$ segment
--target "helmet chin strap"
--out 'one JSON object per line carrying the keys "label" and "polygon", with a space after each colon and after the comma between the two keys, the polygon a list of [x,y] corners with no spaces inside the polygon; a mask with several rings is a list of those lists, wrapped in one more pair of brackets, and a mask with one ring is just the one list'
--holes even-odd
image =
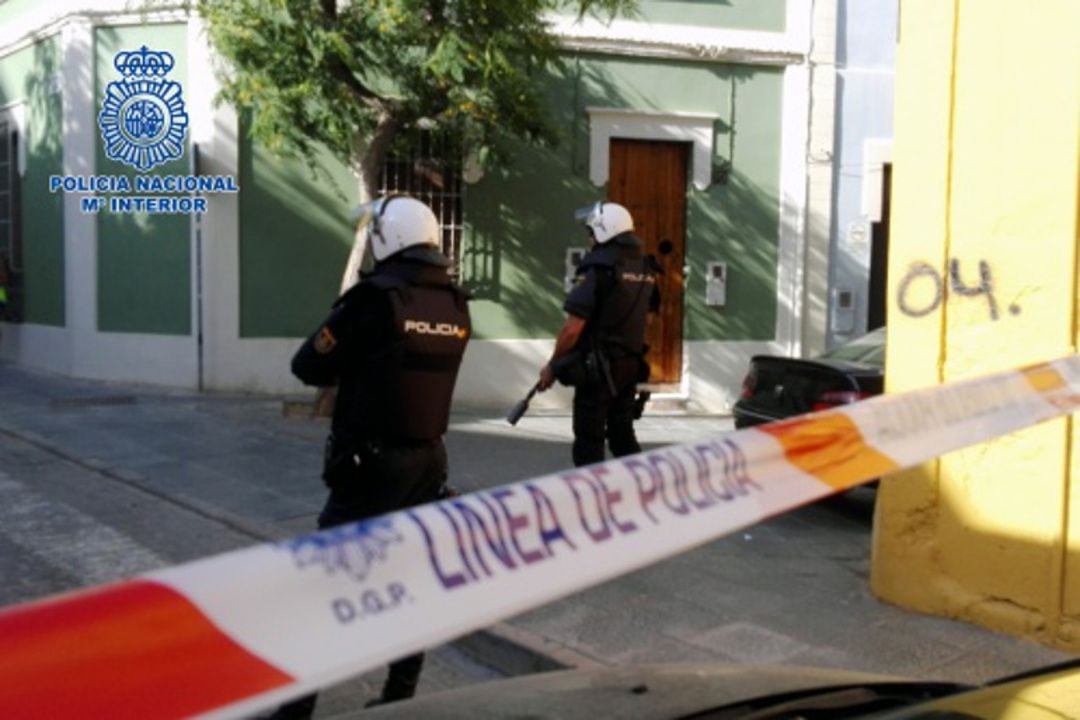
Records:
{"label": "helmet chin strap", "polygon": [[[379,208],[372,221],[371,233],[372,237],[377,236],[379,242],[386,243],[386,240],[382,234],[381,219],[388,205],[395,199],[402,196],[398,194],[391,194],[386,196],[380,204]],[[374,256],[374,247],[372,251]]]}
{"label": "helmet chin strap", "polygon": [[603,202],[601,201],[596,204],[595,214],[596,218],[596,227],[599,227],[601,229],[605,229],[604,223],[604,219]]}

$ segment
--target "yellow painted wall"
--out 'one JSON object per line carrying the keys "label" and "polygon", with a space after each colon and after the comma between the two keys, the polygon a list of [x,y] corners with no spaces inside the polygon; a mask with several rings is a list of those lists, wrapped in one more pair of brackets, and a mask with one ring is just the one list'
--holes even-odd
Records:
{"label": "yellow painted wall", "polygon": [[[1075,0],[903,0],[897,62],[896,113],[889,277],[887,391],[896,392],[1068,355],[1077,348],[1078,206],[1080,195],[1080,3]],[[1080,484],[1080,461],[1071,454],[1076,428],[1071,420],[1058,420],[942,459],[885,480],[878,492],[872,579],[873,590],[886,600],[927,612],[962,618],[1057,645],[1080,650]]]}

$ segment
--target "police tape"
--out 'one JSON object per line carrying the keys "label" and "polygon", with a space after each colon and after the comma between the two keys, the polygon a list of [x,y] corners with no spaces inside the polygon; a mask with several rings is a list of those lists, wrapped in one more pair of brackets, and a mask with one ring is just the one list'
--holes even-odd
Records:
{"label": "police tape", "polygon": [[240,717],[491,624],[889,472],[1071,412],[1080,407],[1080,355],[978,379],[868,400],[854,405],[506,485],[275,544],[267,544],[149,573],[128,581],[12,607],[0,613],[0,706],[8,717]]}

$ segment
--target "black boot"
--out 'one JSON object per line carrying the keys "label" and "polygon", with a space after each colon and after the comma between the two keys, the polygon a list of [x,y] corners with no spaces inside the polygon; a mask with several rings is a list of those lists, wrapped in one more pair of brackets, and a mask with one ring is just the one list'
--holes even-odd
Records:
{"label": "black boot", "polygon": [[371,700],[364,707],[372,707],[410,698],[414,696],[417,688],[425,656],[421,653],[404,658],[391,664],[388,675],[379,698]]}

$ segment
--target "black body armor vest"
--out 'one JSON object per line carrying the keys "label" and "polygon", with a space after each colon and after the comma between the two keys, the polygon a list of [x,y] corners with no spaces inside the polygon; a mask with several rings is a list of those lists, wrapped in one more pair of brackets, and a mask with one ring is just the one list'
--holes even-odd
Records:
{"label": "black body armor vest", "polygon": [[365,438],[372,441],[407,442],[431,441],[440,438],[447,430],[452,396],[460,364],[471,331],[466,292],[453,284],[443,268],[425,266],[414,268],[410,269],[391,268],[371,275],[362,281],[365,290],[384,294],[392,313],[392,339],[387,348],[365,355],[364,367],[354,379],[354,404],[349,413]]}
{"label": "black body armor vest", "polygon": [[623,245],[605,245],[586,255],[579,271],[592,267],[601,275],[597,311],[587,330],[590,339],[613,356],[640,355],[644,353],[646,322],[656,281],[657,266],[652,257],[643,255],[639,247]]}

